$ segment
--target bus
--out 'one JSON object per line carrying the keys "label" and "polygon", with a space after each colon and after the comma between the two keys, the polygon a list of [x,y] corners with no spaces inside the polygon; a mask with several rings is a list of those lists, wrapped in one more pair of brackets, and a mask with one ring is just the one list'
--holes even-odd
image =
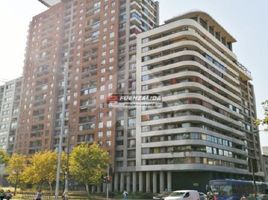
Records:
{"label": "bus", "polygon": [[[221,180],[210,180],[209,183],[208,187],[208,191],[214,195],[214,199],[219,200],[240,200],[240,198],[244,195],[247,199],[251,200],[249,199],[255,200],[254,193],[254,186],[253,181],[241,180],[228,179],[225,179]],[[268,183],[262,182],[256,182],[256,192],[260,200],[261,199],[267,199],[267,195],[263,195],[268,193]]]}

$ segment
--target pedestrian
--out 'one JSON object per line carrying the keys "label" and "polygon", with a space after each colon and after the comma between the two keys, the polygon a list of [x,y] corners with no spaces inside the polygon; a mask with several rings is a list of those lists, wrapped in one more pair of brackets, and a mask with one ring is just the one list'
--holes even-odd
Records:
{"label": "pedestrian", "polygon": [[38,190],[35,196],[35,200],[42,200],[42,194],[41,190]]}
{"label": "pedestrian", "polygon": [[5,196],[5,193],[3,189],[1,189],[0,192],[0,200],[4,200]]}
{"label": "pedestrian", "polygon": [[5,196],[6,200],[10,200],[12,198],[12,194],[10,190],[7,190],[6,194],[5,192]]}
{"label": "pedestrian", "polygon": [[214,198],[212,192],[208,191],[210,192],[207,192],[207,200],[213,200]]}
{"label": "pedestrian", "polygon": [[62,199],[64,200],[68,200],[68,192],[66,191],[65,190],[62,194]]}
{"label": "pedestrian", "polygon": [[246,196],[245,195],[244,193],[240,199],[241,200],[247,200]]}
{"label": "pedestrian", "polygon": [[125,189],[123,193],[124,200],[127,200],[128,198],[128,193]]}

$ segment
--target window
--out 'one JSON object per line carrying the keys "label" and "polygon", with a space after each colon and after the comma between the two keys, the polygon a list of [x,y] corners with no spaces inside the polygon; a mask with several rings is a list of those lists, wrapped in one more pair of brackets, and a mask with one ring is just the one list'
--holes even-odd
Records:
{"label": "window", "polygon": [[108,128],[112,127],[112,121],[107,121],[107,127],[110,127]]}
{"label": "window", "polygon": [[98,137],[99,139],[103,137],[103,132],[98,132]]}
{"label": "window", "polygon": [[107,131],[106,133],[106,137],[111,137],[111,131]]}
{"label": "window", "polygon": [[149,42],[149,38],[146,38],[142,39],[142,42],[143,44]]}
{"label": "window", "polygon": [[150,127],[148,126],[142,126],[142,132],[146,132],[150,130]]}
{"label": "window", "polygon": [[131,119],[129,119],[128,122],[128,126],[135,126],[136,122],[135,118]]}
{"label": "window", "polygon": [[213,154],[212,153],[212,147],[208,147],[207,145],[206,150],[206,152],[209,153]]}
{"label": "window", "polygon": [[93,5],[94,10],[99,9],[101,4],[101,2],[98,2],[94,3],[94,7]]}
{"label": "window", "polygon": [[98,39],[99,35],[99,31],[96,31],[92,33],[91,38],[93,40],[94,40]]}
{"label": "window", "polygon": [[106,141],[106,145],[109,146],[111,146],[111,141],[107,140],[109,141]]}
{"label": "window", "polygon": [[142,77],[142,81],[146,81],[149,80],[150,76],[149,78],[149,75],[143,75]]}
{"label": "window", "polygon": [[144,91],[148,90],[148,85],[143,85],[142,87],[142,91]]}
{"label": "window", "polygon": [[114,32],[111,32],[109,36],[111,37],[109,38],[114,38],[114,34],[115,36]]}
{"label": "window", "polygon": [[184,198],[186,198],[190,196],[190,193],[188,191],[186,194],[185,192]]}
{"label": "window", "polygon": [[145,47],[143,48],[142,49],[143,54],[144,53],[148,51],[149,51],[149,47]]}

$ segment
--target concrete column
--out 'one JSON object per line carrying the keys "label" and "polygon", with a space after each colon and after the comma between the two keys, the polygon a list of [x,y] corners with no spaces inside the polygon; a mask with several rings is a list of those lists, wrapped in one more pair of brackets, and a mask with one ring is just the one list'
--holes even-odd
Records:
{"label": "concrete column", "polygon": [[112,190],[113,183],[111,181],[108,185],[109,191],[110,193]]}
{"label": "concrete column", "polygon": [[103,183],[102,186],[102,192],[105,193],[106,191],[107,184],[105,183]]}
{"label": "concrete column", "polygon": [[157,193],[157,172],[153,172],[153,193]]}
{"label": "concrete column", "polygon": [[91,192],[94,193],[95,193],[96,189],[96,186],[94,184],[91,188]]}
{"label": "concrete column", "polygon": [[131,176],[130,178],[131,174],[132,173],[127,173],[126,182],[126,189],[129,193],[130,191],[130,184]]}
{"label": "concrete column", "polygon": [[139,172],[139,192],[143,192],[143,173],[141,172]]}
{"label": "concrete column", "polygon": [[124,173],[120,173],[120,192],[123,192],[125,188],[124,187]]}
{"label": "concrete column", "polygon": [[101,193],[101,185],[97,185],[97,193]]}
{"label": "concrete column", "polygon": [[118,175],[120,174],[116,173],[115,172],[114,179],[114,191],[117,192],[118,192],[118,177],[119,179]]}
{"label": "concrete column", "polygon": [[137,185],[136,180],[137,182],[136,177],[136,172],[133,172],[132,175],[132,192],[136,193],[135,192],[137,191],[136,186]]}
{"label": "concrete column", "polygon": [[172,191],[172,181],[171,172],[167,172],[167,187],[168,191]]}
{"label": "concrete column", "polygon": [[160,179],[159,184],[160,182],[159,188],[160,186],[160,192],[163,192],[165,188],[163,187],[165,187],[164,182],[164,173],[162,170],[160,173]]}
{"label": "concrete column", "polygon": [[146,192],[150,192],[150,173],[148,170],[146,173]]}

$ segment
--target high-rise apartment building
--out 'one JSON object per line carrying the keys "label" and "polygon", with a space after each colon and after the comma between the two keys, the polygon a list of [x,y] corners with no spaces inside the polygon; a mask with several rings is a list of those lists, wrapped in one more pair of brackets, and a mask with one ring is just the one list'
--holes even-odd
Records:
{"label": "high-rise apartment building", "polygon": [[263,154],[262,156],[263,162],[263,169],[265,176],[265,180],[267,183],[268,179],[268,158],[267,154]]}
{"label": "high-rise apartment building", "polygon": [[261,165],[261,155],[259,137],[257,129],[253,122],[256,117],[255,100],[250,72],[242,65],[238,61],[236,56],[232,50],[232,44],[236,41],[225,29],[206,13],[199,11],[185,14],[166,21],[164,25],[138,35],[137,44],[137,94],[159,94],[162,98],[162,105],[154,107],[137,107],[136,132],[136,170],[139,174],[139,191],[158,191],[187,188],[195,188],[204,190],[208,180],[225,178],[246,179],[251,179],[252,166],[257,165],[255,170],[258,180],[263,180],[263,171]]}
{"label": "high-rise apartment building", "polygon": [[22,82],[22,78],[19,78],[12,80],[5,83],[4,85],[0,86],[0,148],[8,152],[6,153],[12,154],[13,152],[15,140],[15,136],[17,128],[19,111],[20,101],[21,90]]}
{"label": "high-rise apartment building", "polygon": [[54,6],[55,5],[61,2],[61,0],[37,0],[39,1],[48,7]]}
{"label": "high-rise apartment building", "polygon": [[[121,180],[128,180],[126,174],[120,172],[135,171],[135,110],[118,110],[107,105],[107,97],[116,93],[135,93],[136,70],[136,34],[154,28],[158,25],[158,3],[151,0],[68,0],[60,2],[44,0],[45,5],[51,6],[48,10],[34,17],[30,24],[26,56],[24,68],[24,76],[19,129],[17,136],[16,152],[28,154],[47,149],[57,149],[59,142],[59,136],[62,128],[64,129],[63,142],[63,150],[67,151],[67,145],[71,150],[74,145],[84,142],[91,143],[95,141],[101,146],[109,151],[116,176],[115,181],[115,190],[124,189],[126,185],[122,185]],[[65,123],[63,128],[61,124],[62,112],[64,99],[66,102]],[[64,73],[68,79],[64,83]]]}
{"label": "high-rise apartment building", "polygon": [[[62,103],[65,97],[66,105],[63,147],[64,149],[69,143],[71,149],[76,143],[96,141],[102,146],[108,149],[113,158],[114,153],[115,111],[105,106],[106,96],[116,91],[117,77],[116,71],[117,63],[118,30],[119,26],[118,19],[119,1],[83,1],[67,1],[57,4],[41,14],[34,17],[30,25],[27,51],[24,72],[24,77],[22,101],[22,111],[20,117],[20,128],[17,135],[18,139],[16,151],[27,154],[46,149],[52,149],[57,148],[61,127]],[[64,69],[67,69],[67,81],[66,85],[67,89],[66,94],[64,94]]]}
{"label": "high-rise apartment building", "polygon": [[[117,93],[122,94],[136,94],[136,40],[137,34],[157,27],[159,22],[159,6],[157,1],[145,0],[120,0],[119,33],[118,60],[118,68],[117,75],[118,73]],[[128,191],[136,191],[137,179],[138,174],[135,173],[136,159],[136,109],[134,108],[127,109],[126,107],[121,109],[117,109],[116,130],[116,140],[115,144],[116,146],[115,163],[114,188],[115,191],[122,191],[125,189]]]}
{"label": "high-rise apartment building", "polygon": [[262,149],[263,154],[268,156],[268,146],[263,146]]}
{"label": "high-rise apartment building", "polygon": [[[24,71],[24,77],[19,126],[19,130],[17,134],[16,151],[25,154],[30,154],[41,150],[58,148],[60,134],[63,129],[63,151],[83,142],[96,142],[110,153],[114,170],[112,189],[116,191],[128,190],[134,192],[156,192],[178,188],[185,187],[204,187],[209,179],[222,178],[249,178],[252,170],[251,162],[254,158],[258,171],[257,176],[260,180],[263,176],[260,161],[260,149],[258,132],[253,123],[256,114],[254,93],[250,73],[238,62],[231,45],[236,41],[228,32],[206,13],[200,12],[192,12],[169,20],[158,28],[159,18],[158,2],[151,0],[68,0],[63,1],[41,0],[50,9],[34,17],[30,25]],[[162,96],[163,103],[161,107],[115,108],[107,106],[107,98],[115,93],[134,94],[149,94],[156,93]],[[65,120],[65,125],[61,125],[62,116]]]}

